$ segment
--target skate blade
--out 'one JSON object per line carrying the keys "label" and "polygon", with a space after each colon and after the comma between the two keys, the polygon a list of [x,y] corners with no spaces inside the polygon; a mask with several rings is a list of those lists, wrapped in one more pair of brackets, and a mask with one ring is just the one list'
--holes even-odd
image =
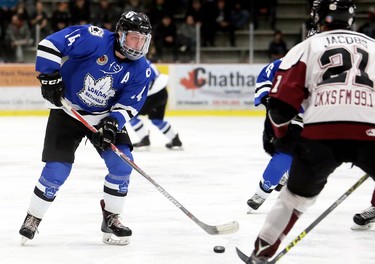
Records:
{"label": "skate blade", "polygon": [[365,225],[359,225],[354,223],[351,228],[351,230],[359,231],[362,230],[367,230],[371,228],[371,223],[369,223]]}
{"label": "skate blade", "polygon": [[174,146],[170,148],[166,147],[168,150],[175,151],[183,151],[184,150],[183,146]]}
{"label": "skate blade", "polygon": [[255,210],[249,206],[247,208],[247,214],[250,214]]}
{"label": "skate blade", "polygon": [[102,242],[109,245],[117,245],[122,246],[126,245],[130,243],[130,236],[118,237],[110,233],[103,233]]}
{"label": "skate blade", "polygon": [[145,152],[146,151],[150,151],[150,145],[146,146],[137,146],[139,147],[134,146],[134,150],[137,151]]}
{"label": "skate blade", "polygon": [[24,246],[25,244],[29,239],[26,237],[22,236],[21,239],[21,245]]}

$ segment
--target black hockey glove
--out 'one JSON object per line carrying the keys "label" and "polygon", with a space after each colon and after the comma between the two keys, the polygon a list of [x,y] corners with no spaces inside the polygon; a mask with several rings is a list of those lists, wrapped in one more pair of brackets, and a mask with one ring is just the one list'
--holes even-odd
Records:
{"label": "black hockey glove", "polygon": [[261,102],[266,108],[268,111],[269,97],[267,94],[266,96],[262,97],[260,101],[261,101]]}
{"label": "black hockey glove", "polygon": [[41,84],[41,91],[43,98],[47,100],[53,104],[57,106],[62,106],[61,101],[61,99],[64,93],[65,88],[63,83],[62,78],[59,72],[54,72],[56,73],[49,74],[45,74],[41,73],[37,78],[38,78]]}
{"label": "black hockey glove", "polygon": [[94,146],[100,148],[104,150],[110,148],[110,145],[115,143],[116,135],[118,131],[118,123],[116,119],[111,117],[106,117],[101,120],[97,126],[97,128],[98,132],[94,133],[93,133],[91,141]]}
{"label": "black hockey glove", "polygon": [[271,156],[273,156],[275,152],[275,142],[276,140],[271,123],[267,114],[264,122],[264,126],[263,137],[262,136],[263,142],[263,148],[265,151],[267,153]]}
{"label": "black hockey glove", "polygon": [[293,155],[296,143],[300,138],[300,135],[303,128],[302,129],[303,123],[302,118],[298,115],[294,117],[290,124],[288,125],[288,129],[284,137],[278,139],[274,141],[274,143],[276,151],[287,153]]}

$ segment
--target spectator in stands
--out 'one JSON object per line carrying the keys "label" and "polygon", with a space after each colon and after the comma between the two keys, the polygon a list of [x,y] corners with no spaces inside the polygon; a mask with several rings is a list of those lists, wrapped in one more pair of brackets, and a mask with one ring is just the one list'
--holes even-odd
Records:
{"label": "spectator in stands", "polygon": [[37,28],[38,26],[39,30],[38,28],[40,34],[39,36],[39,40],[35,39],[34,38],[35,43],[39,43],[40,40],[45,38],[46,36],[50,34],[50,30],[48,20],[47,14],[44,8],[43,2],[39,0],[40,1],[36,1],[35,5],[35,9],[30,18],[30,24],[31,28],[32,36],[36,36]]}
{"label": "spectator in stands", "polygon": [[19,19],[23,21],[29,25],[30,18],[29,15],[28,10],[26,8],[25,4],[23,0],[20,0],[16,6],[15,12],[13,13],[17,14]]}
{"label": "spectator in stands", "polygon": [[32,44],[31,33],[29,27],[26,22],[20,18],[17,14],[14,14],[11,19],[11,22],[7,29],[5,38],[7,47],[7,53],[10,55],[9,60],[11,62],[15,62],[20,63],[24,62],[24,54],[23,50],[25,46],[28,46]]}
{"label": "spectator in stands", "polygon": [[70,25],[70,15],[67,3],[65,2],[57,2],[56,7],[56,8],[53,12],[51,19],[51,25],[53,32],[59,31],[60,30]]}
{"label": "spectator in stands", "polygon": [[10,23],[12,15],[15,13],[17,5],[19,1],[20,0],[9,0],[5,1],[0,1],[0,17],[1,29],[2,39],[0,39],[4,41],[7,28]]}
{"label": "spectator in stands", "polygon": [[229,41],[231,46],[234,47],[235,45],[235,36],[234,31],[235,31],[234,27],[232,23],[231,14],[231,10],[229,5],[227,1],[225,0],[218,0],[216,6],[216,17],[215,21],[216,23],[216,27],[215,38],[218,31],[222,32],[226,32],[229,33]]}
{"label": "spectator in stands", "polygon": [[11,18],[14,13],[16,9],[17,4],[19,0],[9,0],[5,1],[0,1],[0,61],[7,61],[8,57],[7,50],[6,52],[7,47],[5,41],[6,31],[11,20]]}
{"label": "spectator in stands", "polygon": [[146,7],[144,3],[144,1],[140,0],[129,0],[124,6],[124,10],[131,10],[144,13],[148,13],[146,11]]}
{"label": "spectator in stands", "polygon": [[195,23],[201,23],[205,15],[202,10],[202,5],[201,0],[192,0],[190,4],[188,4],[188,5],[185,18],[186,17],[188,16],[192,16]]}
{"label": "spectator in stands", "polygon": [[368,10],[367,15],[367,20],[364,24],[359,27],[358,32],[364,33],[366,35],[372,38],[375,38],[375,9],[374,7],[370,7]]}
{"label": "spectator in stands", "polygon": [[155,25],[160,23],[163,18],[167,16],[172,17],[174,13],[168,1],[169,0],[152,0],[150,7],[147,13],[148,16],[152,25]]}
{"label": "spectator in stands", "polygon": [[285,56],[288,51],[286,42],[284,41],[283,32],[279,30],[276,30],[273,35],[273,40],[270,42],[268,52],[270,61],[274,61],[277,59],[279,59]]}
{"label": "spectator in stands", "polygon": [[215,46],[216,24],[217,12],[218,14],[217,6],[215,0],[204,0],[202,4],[202,14],[203,14],[201,26],[201,32],[202,46],[206,47],[207,46]]}
{"label": "spectator in stands", "polygon": [[115,25],[121,15],[121,11],[108,0],[99,0],[98,4],[93,11],[92,23],[97,26],[113,31],[115,27]]}
{"label": "spectator in stands", "polygon": [[243,7],[242,2],[243,1],[237,0],[234,4],[233,8],[231,10],[231,22],[234,28],[234,30],[237,30],[246,28],[248,26],[250,17],[250,11]]}
{"label": "spectator in stands", "polygon": [[195,58],[196,46],[196,29],[195,22],[193,16],[189,15],[188,15],[185,20],[185,21],[179,28],[177,32],[178,52],[184,54],[186,54],[190,62],[193,62]]}
{"label": "spectator in stands", "polygon": [[177,28],[172,18],[168,15],[164,15],[161,21],[154,26],[153,31],[153,36],[156,52],[160,63],[164,58],[164,54],[165,48],[171,49],[174,63],[178,58],[177,49],[177,43],[176,39],[177,35]]}
{"label": "spectator in stands", "polygon": [[226,0],[205,0],[202,5],[202,13],[203,13],[201,30],[202,44],[204,46],[215,46],[215,41],[216,35],[218,31],[225,32],[229,32],[229,40],[231,46],[235,46],[234,31],[233,25],[231,23],[230,11],[230,7]]}
{"label": "spectator in stands", "polygon": [[278,0],[251,0],[251,7],[253,19],[254,26],[254,30],[259,28],[259,17],[266,17],[269,21],[271,30],[275,30],[276,17]]}
{"label": "spectator in stands", "polygon": [[91,22],[91,6],[89,0],[70,0],[69,4],[70,18],[70,23],[73,25],[80,25],[87,24]]}

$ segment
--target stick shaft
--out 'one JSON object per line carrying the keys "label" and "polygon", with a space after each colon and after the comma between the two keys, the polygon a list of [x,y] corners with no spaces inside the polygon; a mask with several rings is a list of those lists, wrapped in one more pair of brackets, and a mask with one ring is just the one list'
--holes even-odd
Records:
{"label": "stick shaft", "polygon": [[[217,226],[211,226],[206,224],[202,222],[197,218],[188,210],[182,205],[171,195],[161,186],[155,181],[144,171],[139,167],[127,156],[119,149],[115,145],[111,143],[110,146],[112,151],[113,151],[125,162],[155,186],[157,190],[167,198],[171,202],[193,221],[205,231],[211,235],[232,233],[238,231],[238,223],[234,221],[229,223]],[[65,109],[72,113],[77,119],[91,131],[95,133],[99,131],[84,119],[81,114],[78,113],[65,98],[61,98],[61,102]]]}

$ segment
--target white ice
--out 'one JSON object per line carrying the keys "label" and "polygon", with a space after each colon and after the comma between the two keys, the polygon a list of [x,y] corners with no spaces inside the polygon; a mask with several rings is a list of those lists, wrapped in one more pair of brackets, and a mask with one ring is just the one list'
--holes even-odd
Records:
{"label": "white ice", "polygon": [[[152,145],[148,151],[134,151],[135,163],[140,167],[196,217],[207,224],[215,225],[237,220],[240,225],[239,232],[230,235],[213,236],[206,233],[167,199],[148,181],[136,172],[132,174],[130,189],[122,217],[124,223],[134,231],[129,246],[109,246],[101,242],[101,213],[99,202],[102,196],[103,181],[106,171],[102,161],[90,144],[82,142],[76,154],[76,160],[71,174],[39,226],[39,233],[24,246],[19,245],[21,238],[18,232],[26,213],[30,197],[43,166],[41,159],[46,117],[1,117],[0,168],[0,264],[22,263],[33,264],[55,263],[60,264],[143,264],[147,263],[160,264],[232,264],[241,263],[235,252],[236,245],[248,254],[268,212],[279,194],[273,193],[260,209],[252,214],[246,214],[246,201],[254,192],[269,158],[262,150],[261,137],[263,117],[167,117],[175,130],[179,132],[185,148],[181,151],[170,151],[165,148],[166,139],[146,121],[150,128]],[[375,229],[364,231],[354,231],[350,230],[353,215],[369,206],[374,183],[370,178],[352,194],[282,258],[278,263],[302,264],[371,264],[375,262]],[[279,252],[362,176],[364,172],[345,163],[333,173],[316,203],[301,218],[280,246]],[[215,245],[223,245],[227,250],[221,254],[212,252]]]}

